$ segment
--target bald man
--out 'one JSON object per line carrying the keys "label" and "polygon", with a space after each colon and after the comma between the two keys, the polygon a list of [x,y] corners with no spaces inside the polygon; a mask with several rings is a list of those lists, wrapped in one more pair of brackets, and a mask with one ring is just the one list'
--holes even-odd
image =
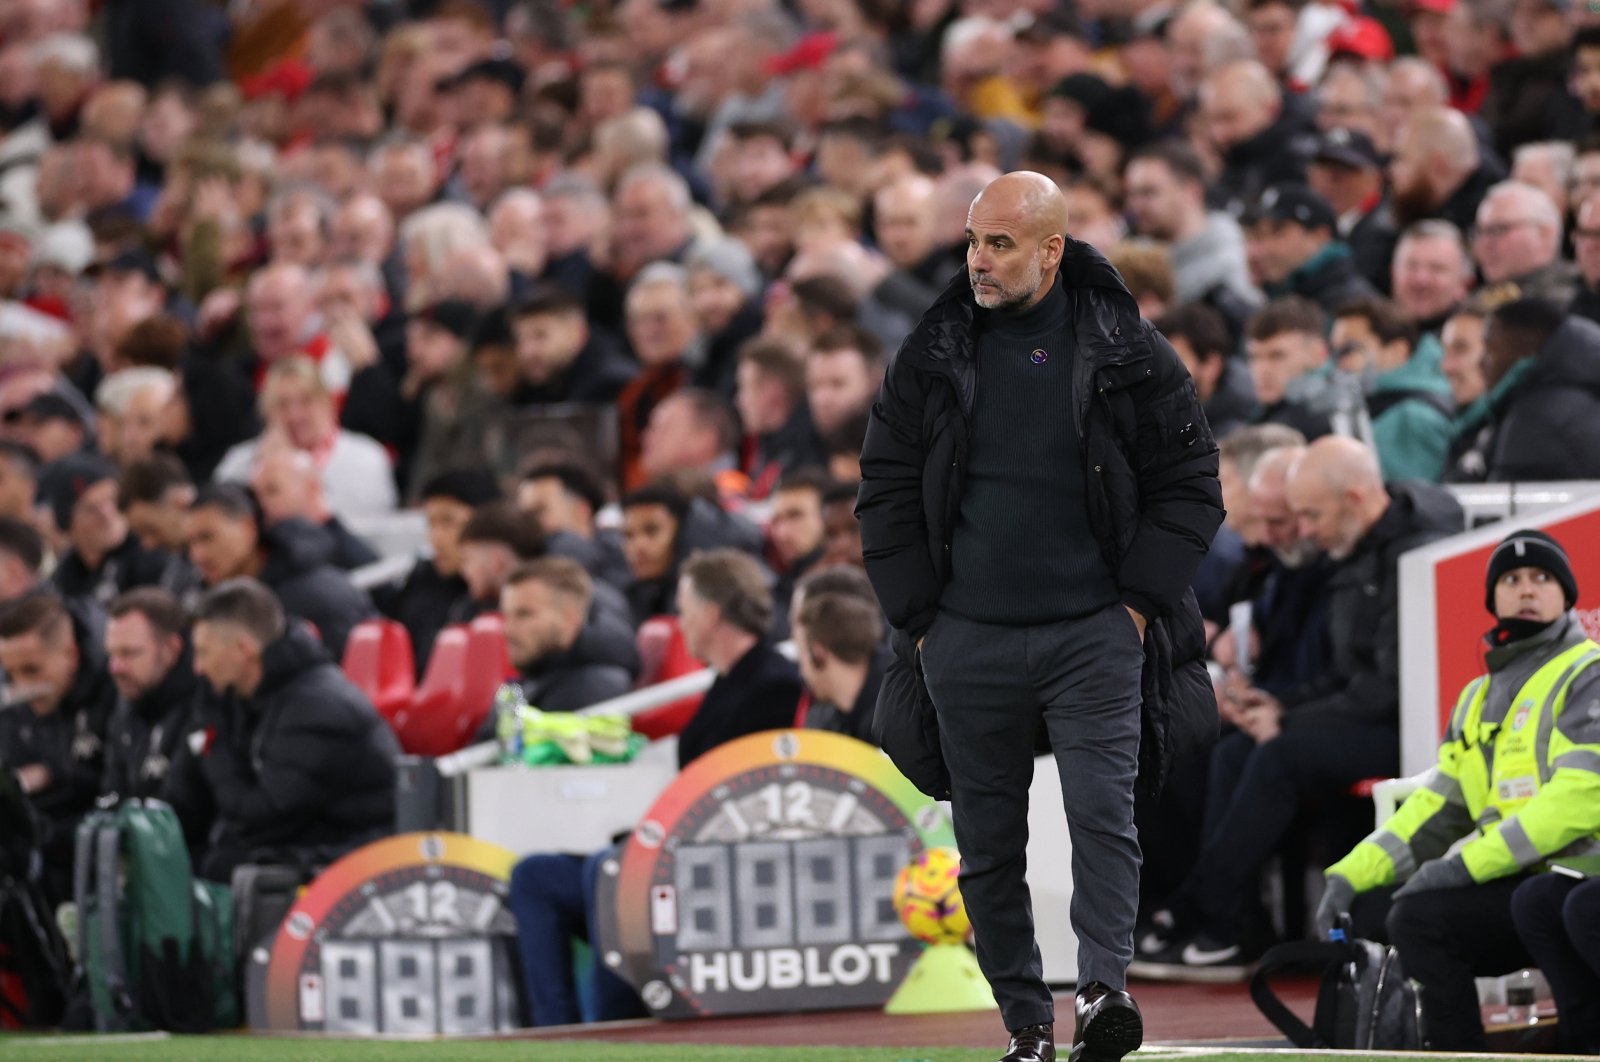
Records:
{"label": "bald man", "polygon": [[[1141,1044],[1143,1019],[1124,987],[1137,905],[1140,853],[1133,825],[1135,777],[1158,788],[1174,748],[1198,745],[1215,733],[1215,706],[1200,664],[1203,630],[1190,583],[1222,518],[1216,448],[1193,386],[1171,346],[1143,320],[1121,277],[1097,251],[1067,235],[1068,211],[1061,190],[1042,174],[1019,172],[998,177],[973,200],[966,217],[967,271],[942,292],[893,360],[872,411],[863,452],[859,513],[866,567],[893,628],[895,653],[880,702],[883,746],[924,793],[952,800],[965,899],[976,928],[978,957],[1012,1037],[1003,1062],[1054,1060],[1052,996],[1043,980],[1024,871],[1028,801],[1036,736],[1047,735],[1061,775],[1073,852],[1072,923],[1080,943],[1073,1060],[1113,1062]],[[1141,701],[1145,720],[1166,738],[1140,763]],[[1152,697],[1141,697],[1146,645],[1153,647]]]}
{"label": "bald man", "polygon": [[1134,972],[1152,977],[1214,981],[1243,978],[1264,944],[1250,924],[1259,871],[1289,833],[1298,813],[1310,803],[1338,798],[1364,777],[1390,777],[1399,769],[1399,637],[1398,562],[1403,553],[1465,528],[1464,512],[1448,490],[1416,481],[1385,485],[1374,450],[1348,437],[1328,436],[1314,442],[1287,469],[1287,504],[1301,538],[1313,543],[1331,565],[1322,599],[1326,613],[1320,672],[1286,690],[1239,683],[1229,687],[1230,717],[1237,729],[1217,744],[1205,844],[1200,860],[1155,921],[1157,929],[1139,939]]}
{"label": "bald man", "polygon": [[1223,161],[1223,169],[1213,186],[1218,197],[1236,217],[1268,188],[1305,183],[1305,159],[1311,152],[1313,131],[1303,115],[1287,110],[1280,84],[1259,61],[1244,58],[1219,66],[1199,86],[1200,126]]}
{"label": "bald man", "polygon": [[1407,118],[1395,143],[1388,170],[1392,191],[1392,208],[1397,224],[1403,227],[1429,217],[1450,221],[1465,233],[1473,227],[1478,206],[1495,178],[1494,171],[1484,164],[1478,140],[1468,119],[1459,111],[1442,105],[1418,108]]}

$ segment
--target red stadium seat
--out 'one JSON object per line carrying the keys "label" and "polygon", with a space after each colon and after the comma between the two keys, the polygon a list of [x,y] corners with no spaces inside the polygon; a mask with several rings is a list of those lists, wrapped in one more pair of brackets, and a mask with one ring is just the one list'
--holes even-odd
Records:
{"label": "red stadium seat", "polygon": [[431,756],[443,755],[458,749],[458,722],[468,668],[470,633],[466,625],[447,626],[437,636],[422,681],[416,688],[409,704],[397,712],[391,721],[403,749],[408,753]]}
{"label": "red stadium seat", "polygon": [[469,626],[466,667],[457,708],[456,748],[469,745],[491,710],[496,690],[515,673],[509,659],[502,618],[497,612],[476,617]]}
{"label": "red stadium seat", "polygon": [[[689,654],[677,618],[669,616],[652,617],[641,626],[636,639],[643,664],[639,684],[640,688],[701,670],[705,666]],[[679,733],[687,724],[698,708],[703,695],[697,694],[636,714],[632,721],[634,730],[653,740]]]}
{"label": "red stadium seat", "polygon": [[347,640],[342,666],[347,677],[370,699],[381,716],[392,722],[396,713],[411,701],[415,685],[413,650],[407,628],[392,620],[376,619],[362,622],[353,628]]}

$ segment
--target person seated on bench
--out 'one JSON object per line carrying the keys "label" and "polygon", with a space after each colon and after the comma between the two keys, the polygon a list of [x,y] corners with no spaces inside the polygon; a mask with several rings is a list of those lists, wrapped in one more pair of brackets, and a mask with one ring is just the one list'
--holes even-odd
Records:
{"label": "person seated on bench", "polygon": [[1567,1050],[1576,1054],[1600,1054],[1600,865],[1593,855],[1576,867],[1562,863],[1563,871],[1533,876],[1519,886],[1512,898],[1512,910],[1519,936],[1551,986],[1557,1008],[1561,1037]]}
{"label": "person seated on bench", "polygon": [[291,863],[310,869],[392,831],[398,744],[392,731],[303,624],[290,625],[278,600],[261,582],[243,577],[222,582],[206,593],[197,610],[193,634],[194,668],[211,689],[201,701],[200,720],[212,736],[201,758],[202,777],[218,812],[208,852],[198,871],[204,878],[228,884],[235,867],[248,862]]}
{"label": "person seated on bench", "polygon": [[1476,1051],[1485,1047],[1474,977],[1499,975],[1531,965],[1534,960],[1513,926],[1513,895],[1529,875],[1552,861],[1600,854],[1600,714],[1593,711],[1600,689],[1600,645],[1589,639],[1573,608],[1579,592],[1568,556],[1559,541],[1535,529],[1508,534],[1488,562],[1486,605],[1498,622],[1486,636],[1488,671],[1461,690],[1435,765],[1392,818],[1326,871],[1326,889],[1315,918],[1322,936],[1347,912],[1359,937],[1388,941],[1398,949],[1405,974],[1421,983],[1426,1040],[1435,1050]]}
{"label": "person seated on bench", "polygon": [[[802,687],[797,669],[764,638],[772,620],[773,600],[764,569],[753,557],[732,548],[693,554],[684,564],[678,586],[678,609],[688,650],[717,674],[695,715],[679,737],[678,756],[680,769],[721,744],[755,732],[791,727]],[[536,854],[522,859],[512,871],[508,904],[517,921],[526,990],[535,1026],[574,1024],[583,1020],[573,976],[572,938],[595,940],[595,893],[600,864],[617,851],[613,845],[590,855]],[[644,1008],[631,986],[597,962],[592,973],[593,1020],[616,1020],[643,1015]]]}
{"label": "person seated on bench", "polygon": [[[543,711],[573,712],[629,692],[641,666],[633,632],[619,620],[591,614],[593,582],[581,563],[568,557],[547,556],[521,564],[510,573],[499,595],[508,654],[528,703]],[[480,741],[494,740],[495,719],[492,712],[477,735]]]}
{"label": "person seated on bench", "polygon": [[883,677],[891,652],[884,640],[885,623],[869,584],[865,595],[842,590],[819,589],[804,582],[793,632],[801,674],[812,699],[804,721],[805,728],[835,731],[875,745],[874,714]]}
{"label": "person seated on bench", "polygon": [[118,693],[106,671],[104,654],[83,620],[52,592],[27,595],[0,612],[0,664],[9,680],[8,701],[0,710],[0,769],[12,770],[41,820],[46,893],[52,905],[70,899],[74,835],[80,817],[94,806],[103,770],[105,733]]}

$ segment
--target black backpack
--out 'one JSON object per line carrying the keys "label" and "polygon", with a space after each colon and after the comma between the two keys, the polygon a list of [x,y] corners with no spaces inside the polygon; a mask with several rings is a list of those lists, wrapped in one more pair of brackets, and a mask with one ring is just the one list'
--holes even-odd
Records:
{"label": "black backpack", "polygon": [[[1259,1010],[1299,1048],[1350,1050],[1423,1050],[1421,987],[1404,975],[1396,948],[1360,939],[1283,943],[1267,951],[1250,980],[1250,993]],[[1268,980],[1278,973],[1323,970],[1312,1026],[1308,1027],[1273,993]]]}

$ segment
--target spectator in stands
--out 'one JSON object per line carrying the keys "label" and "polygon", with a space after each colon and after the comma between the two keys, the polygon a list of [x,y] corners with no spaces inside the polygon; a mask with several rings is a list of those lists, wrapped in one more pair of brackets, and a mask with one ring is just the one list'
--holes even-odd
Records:
{"label": "spectator in stands", "polygon": [[873,335],[855,326],[841,326],[815,338],[805,358],[806,403],[817,433],[825,439],[852,417],[865,413],[881,385],[884,363],[881,345]]}
{"label": "spectator in stands", "polygon": [[0,609],[39,590],[42,582],[41,573],[45,556],[45,545],[39,533],[30,522],[8,517],[0,517]]}
{"label": "spectator in stands", "polygon": [[467,598],[450,613],[449,622],[464,623],[478,615],[499,609],[501,593],[510,574],[518,565],[542,557],[546,552],[546,544],[538,520],[508,499],[498,499],[477,507],[462,528],[459,537],[461,575],[467,586]]}
{"label": "spectator in stands", "polygon": [[590,576],[619,589],[627,585],[629,577],[620,534],[613,528],[600,528],[595,521],[606,500],[604,489],[590,466],[573,454],[536,455],[523,469],[518,486],[517,505],[538,521],[551,553],[571,557],[584,566]]}
{"label": "spectator in stands", "polygon": [[1307,168],[1308,185],[1332,206],[1338,219],[1333,235],[1350,247],[1356,271],[1375,289],[1387,291],[1391,277],[1390,265],[1398,236],[1392,214],[1384,200],[1385,187],[1382,158],[1368,135],[1340,127],[1323,131]]}
{"label": "spectator in stands", "polygon": [[318,379],[336,402],[341,402],[348,389],[353,370],[345,353],[333,347],[315,312],[315,294],[310,275],[299,265],[283,263],[268,265],[252,275],[246,289],[245,306],[258,382],[270,367],[291,356],[306,356],[316,365]]}
{"label": "spectator in stands", "polygon": [[806,728],[835,731],[875,745],[874,712],[890,652],[885,641],[885,626],[875,598],[808,589],[800,606],[794,635],[800,672],[812,699],[805,721]]}
{"label": "spectator in stands", "polygon": [[254,498],[247,489],[233,484],[211,484],[200,490],[186,520],[189,558],[207,589],[246,575],[259,580],[275,593],[290,616],[310,622],[334,657],[340,657],[352,626],[373,614],[368,594],[352,585],[345,574],[331,564],[334,546],[325,530],[294,517],[267,526]]}
{"label": "spectator in stands", "polygon": [[760,331],[762,322],[761,297],[766,282],[750,253],[738,240],[727,238],[700,243],[686,259],[691,298],[700,331],[706,337],[704,362],[696,368],[693,379],[696,383],[730,399],[734,392],[738,350],[743,343]]}
{"label": "spectator in stands", "polygon": [[1105,252],[1109,261],[1121,276],[1139,307],[1141,315],[1149,319],[1159,318],[1173,302],[1173,279],[1170,253],[1164,246],[1148,241],[1121,240],[1109,246]]}
{"label": "spectator in stands", "polygon": [[402,624],[409,633],[418,674],[423,673],[437,635],[455,613],[467,609],[468,587],[461,573],[461,532],[476,509],[501,497],[494,476],[480,468],[444,471],[421,488],[421,506],[425,517],[430,555],[419,557],[401,584],[378,588],[373,594],[376,607],[386,616]]}
{"label": "spectator in stands", "polygon": [[744,498],[749,488],[749,478],[739,469],[737,455],[738,431],[732,410],[718,395],[704,389],[685,387],[664,398],[652,412],[641,442],[639,471],[653,481],[688,470],[702,470],[712,476],[719,495],[726,499]]}
{"label": "spectator in stands", "polygon": [[1223,168],[1215,183],[1216,197],[1237,217],[1247,206],[1258,201],[1268,189],[1303,184],[1305,178],[1303,157],[1291,149],[1297,137],[1305,131],[1298,114],[1285,107],[1283,90],[1264,65],[1250,58],[1228,62],[1209,72],[1199,87],[1199,115],[1205,137],[1222,158]]}
{"label": "spectator in stands", "polygon": [[1581,201],[1576,211],[1575,222],[1571,232],[1575,257],[1580,279],[1574,298],[1567,308],[1569,313],[1600,322],[1600,195],[1593,194]]}
{"label": "spectator in stands", "polygon": [[[519,565],[507,578],[498,608],[503,616],[509,656],[529,704],[545,711],[576,711],[620,695],[630,690],[641,666],[631,627],[610,617],[591,621],[592,581],[581,565],[567,557],[549,556]],[[482,737],[492,741],[492,732]]]}
{"label": "spectator in stands", "polygon": [[1252,424],[1277,423],[1292,428],[1311,440],[1331,431],[1328,412],[1311,407],[1304,398],[1321,393],[1318,383],[1326,373],[1327,357],[1323,313],[1314,303],[1294,295],[1270,302],[1251,322],[1246,346],[1250,376],[1257,403],[1250,419]]}
{"label": "spectator in stands", "polygon": [[1303,186],[1270,187],[1246,216],[1246,246],[1252,277],[1272,299],[1295,295],[1312,300],[1328,315],[1352,299],[1376,296],[1377,290],[1357,272],[1349,247],[1337,238],[1337,216],[1329,202]]}
{"label": "spectator in stands", "polygon": [[1230,354],[1233,348],[1224,318],[1202,302],[1179,303],[1154,320],[1153,325],[1173,346],[1192,378],[1215,437],[1222,438],[1245,423],[1255,403],[1248,368]]}
{"label": "spectator in stands", "polygon": [[643,370],[626,385],[619,396],[620,442],[625,487],[641,485],[644,475],[639,463],[643,435],[656,405],[688,382],[688,364],[698,356],[701,341],[687,285],[687,273],[680,267],[663,261],[642,269],[628,292],[626,310],[627,337]]}
{"label": "spectator in stands", "polygon": [[824,527],[825,541],[824,552],[819,564],[825,568],[843,565],[864,569],[860,527],[854,511],[859,484],[835,483],[824,492]]}
{"label": "spectator in stands", "polygon": [[150,456],[158,445],[178,441],[169,437],[168,408],[177,393],[177,380],[169,370],[152,366],[140,366],[121,370],[105,378],[95,392],[96,405],[100,415],[98,436],[102,452],[122,468]]}
{"label": "spectator in stands", "polygon": [[1436,483],[1442,474],[1450,438],[1453,407],[1441,368],[1443,349],[1433,336],[1419,338],[1415,325],[1405,319],[1391,301],[1376,298],[1349,302],[1335,311],[1330,341],[1339,370],[1362,376],[1366,407],[1372,423],[1373,439],[1385,480],[1422,479]]}
{"label": "spectator in stands", "polygon": [[[719,745],[750,733],[792,726],[801,688],[798,672],[763,638],[772,621],[772,601],[761,566],[750,556],[728,549],[696,554],[685,563],[677,594],[684,636],[690,652],[717,674],[691,721],[678,738],[679,766],[685,766]],[[535,1026],[571,1024],[584,1020],[572,974],[572,938],[597,941],[594,921],[596,882],[600,863],[616,851],[610,848],[586,857],[545,854],[526,857],[513,868],[508,903],[516,918],[525,984]],[[595,964],[591,992],[595,1019],[604,1021],[640,1015],[644,1011],[633,990],[601,964]]]}
{"label": "spectator in stands", "polygon": [[79,817],[93,806],[104,767],[104,738],[117,693],[106,672],[103,651],[82,617],[53,594],[32,594],[9,606],[0,616],[0,663],[11,683],[13,701],[0,710],[0,762],[13,771],[41,821],[46,894],[54,905],[70,898],[74,835]]}
{"label": "spectator in stands", "polygon": [[1233,338],[1242,334],[1249,316],[1261,302],[1260,293],[1251,280],[1243,234],[1237,221],[1225,212],[1206,208],[1206,170],[1198,155],[1182,141],[1165,140],[1144,147],[1135,153],[1125,169],[1126,201],[1137,232],[1168,244],[1171,250],[1175,299],[1180,303],[1199,301],[1222,315]]}
{"label": "spectator in stands", "polygon": [[1457,419],[1456,444],[1445,479],[1457,482],[1486,481],[1494,482],[1541,481],[1593,478],[1600,470],[1600,324],[1567,315],[1556,305],[1536,299],[1520,299],[1491,311],[1483,332],[1483,374],[1487,392]]}
{"label": "spectator in stands", "polygon": [[488,392],[467,358],[468,345],[481,319],[478,309],[464,300],[450,298],[428,305],[410,318],[407,333],[408,374],[401,386],[402,397],[411,405],[416,424],[415,447],[407,469],[408,495],[443,470],[485,462],[495,468],[502,456],[494,444],[506,416],[506,404]]}
{"label": "spectator in stands", "polygon": [[758,500],[766,498],[786,471],[823,464],[826,459],[806,402],[804,353],[790,342],[757,336],[739,351],[735,402],[744,431],[740,467],[749,480],[748,496]]}
{"label": "spectator in stands", "polygon": [[1481,200],[1502,171],[1483,162],[1478,139],[1467,116],[1446,105],[1419,108],[1405,120],[1395,140],[1388,170],[1391,188],[1391,202],[1397,224],[1404,228],[1424,219],[1435,218],[1452,223],[1460,233],[1473,228]]}
{"label": "spectator in stands", "polygon": [[[371,438],[340,429],[333,394],[325,387],[314,363],[305,357],[289,357],[268,368],[261,392],[261,411],[269,434],[284,436],[295,448],[311,453],[318,463],[326,495],[335,513],[349,517],[391,512],[396,504],[393,469],[387,452]],[[230,448],[217,467],[214,478],[218,481],[247,482],[263,439],[259,437]]]}
{"label": "spectator in stands", "polygon": [[1486,390],[1483,372],[1483,329],[1487,311],[1474,300],[1463,305],[1446,319],[1440,334],[1443,353],[1440,365],[1440,370],[1449,387],[1456,417],[1460,417]]}
{"label": "spectator in stands", "polygon": [[209,850],[197,872],[209,880],[227,882],[240,864],[283,862],[302,867],[324,866],[346,852],[392,831],[397,741],[365,697],[347,680],[325,648],[303,625],[289,621],[273,592],[255,579],[237,578],[212,586],[200,603],[193,632],[195,668],[213,694],[201,699],[200,721],[212,734],[200,762],[204,781],[217,813]]}
{"label": "spectator in stands", "polygon": [[1575,266],[1561,258],[1563,232],[1561,212],[1544,192],[1533,186],[1511,180],[1491,187],[1480,204],[1472,235],[1474,256],[1486,285],[1514,285],[1518,296],[1543,299],[1564,307],[1571,303],[1579,284]]}
{"label": "spectator in stands", "polygon": [[[1485,604],[1497,623],[1485,636],[1487,673],[1462,689],[1449,721],[1437,764],[1422,778],[1422,784],[1385,823],[1327,870],[1326,889],[1316,917],[1319,937],[1347,912],[1361,936],[1390,941],[1405,955],[1406,974],[1422,985],[1424,1037],[1432,1050],[1481,1051],[1485,1043],[1475,977],[1509,973],[1534,962],[1513,924],[1519,885],[1564,853],[1580,857],[1600,844],[1600,771],[1600,719],[1582,706],[1593,704],[1600,672],[1592,667],[1600,652],[1572,610],[1579,589],[1563,545],[1541,530],[1516,530],[1489,554]],[[1571,967],[1558,961],[1547,972],[1564,1018],[1578,1018],[1578,1035],[1593,1037],[1595,996],[1568,996],[1562,975]],[[1585,968],[1580,975],[1591,983],[1596,971]]]}
{"label": "spectator in stands", "polygon": [[45,468],[39,483],[41,501],[47,503],[55,526],[63,535],[68,549],[57,564],[50,580],[65,598],[89,600],[103,609],[118,595],[139,586],[160,585],[167,577],[171,556],[145,550],[131,531],[118,506],[117,466],[96,454],[88,453],[63,458]]}
{"label": "spectator in stands", "polygon": [[1582,108],[1569,89],[1572,61],[1571,51],[1574,25],[1566,9],[1555,3],[1526,3],[1513,8],[1507,21],[1512,50],[1489,71],[1489,87],[1479,113],[1491,131],[1495,146],[1505,155],[1527,143],[1582,135],[1588,127]]}
{"label": "spectator in stands", "polygon": [[1314,540],[1336,565],[1328,584],[1328,664],[1311,683],[1281,698],[1255,687],[1239,691],[1237,706],[1243,729],[1254,741],[1226,809],[1220,809],[1199,861],[1167,907],[1165,946],[1129,969],[1171,976],[1241,976],[1261,943],[1246,938],[1243,922],[1255,875],[1284,837],[1300,806],[1319,796],[1338,794],[1363,778],[1394,775],[1399,763],[1398,705],[1399,699],[1398,562],[1403,552],[1462,529],[1465,520],[1460,505],[1444,489],[1414,482],[1385,488],[1375,453],[1354,439],[1332,437],[1314,442],[1290,471],[1287,497],[1303,535]]}
{"label": "spectator in stands", "polygon": [[46,390],[26,402],[15,415],[11,433],[13,438],[33,449],[42,463],[47,465],[67,456],[77,454],[94,441],[86,420],[87,412],[59,390]]}
{"label": "spectator in stands", "polygon": [[695,241],[690,222],[692,201],[688,185],[678,173],[661,163],[644,163],[627,170],[618,181],[613,199],[613,224],[610,277],[618,286],[631,288],[644,267],[655,262],[683,263]]}
{"label": "spectator in stands", "polygon": [[775,626],[771,634],[776,642],[784,640],[789,636],[789,605],[797,583],[821,561],[825,545],[825,527],[823,517],[823,496],[831,484],[826,474],[814,469],[797,469],[780,479],[772,495],[767,530],[771,545],[771,554],[778,580],[774,588]]}
{"label": "spectator in stands", "polygon": [[[119,479],[118,505],[131,531],[146,551],[159,551],[181,558],[186,551],[185,518],[195,495],[194,485],[182,463],[170,454],[157,453],[124,469]],[[178,592],[173,586],[166,589]]]}
{"label": "spectator in stands", "polygon": [[41,466],[37,453],[24,443],[11,439],[0,439],[0,518],[29,519],[33,517],[35,499]]}
{"label": "spectator in stands", "polygon": [[258,452],[250,486],[268,526],[293,517],[326,530],[334,545],[331,562],[340,569],[350,571],[375,562],[380,558],[374,549],[351,532],[333,511],[328,503],[314,460],[310,454],[285,443],[263,446]]}
{"label": "spectator in stands", "polygon": [[638,369],[605,333],[593,331],[585,317],[582,303],[570,291],[550,285],[536,290],[512,309],[511,318],[517,358],[523,381],[514,398],[519,405],[566,402],[610,403],[615,400]]}
{"label": "spectator in stands", "polygon": [[1570,865],[1581,862],[1588,871],[1589,860],[1562,859],[1563,868],[1574,873],[1555,872],[1536,875],[1520,884],[1512,896],[1512,913],[1521,942],[1550,985],[1556,1002],[1559,1032],[1566,1049],[1575,1054],[1600,1054],[1600,944],[1594,937],[1600,922],[1600,891],[1596,886],[1597,877]]}
{"label": "spectator in stands", "polygon": [[185,832],[191,839],[203,841],[206,829],[203,810],[183,803],[195,787],[178,776],[169,788],[168,778],[193,762],[188,743],[198,727],[196,703],[199,687],[188,642],[188,616],[175,597],[159,588],[141,588],[120,596],[112,603],[104,637],[107,671],[119,697],[107,728],[104,772],[99,791],[125,799],[158,798],[177,805],[185,820]]}
{"label": "spectator in stands", "polygon": [[681,536],[688,509],[688,501],[676,491],[665,487],[645,487],[630,493],[621,501],[623,549],[632,578],[626,590],[635,626],[654,616],[673,613],[675,607],[676,573]]}
{"label": "spectator in stands", "polygon": [[1396,246],[1391,271],[1392,291],[1399,309],[1425,333],[1438,333],[1444,321],[1466,297],[1475,280],[1473,263],[1461,231],[1448,221],[1431,219],[1416,222],[1404,230]]}

